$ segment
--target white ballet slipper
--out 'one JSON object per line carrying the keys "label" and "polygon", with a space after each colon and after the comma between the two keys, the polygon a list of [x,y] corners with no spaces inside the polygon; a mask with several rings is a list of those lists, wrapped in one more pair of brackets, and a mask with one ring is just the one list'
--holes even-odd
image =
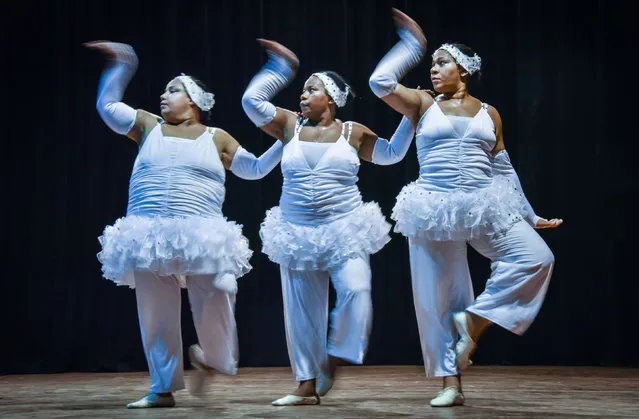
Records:
{"label": "white ballet slipper", "polygon": [[189,384],[189,392],[195,396],[199,396],[203,394],[206,380],[209,377],[213,374],[215,370],[205,364],[204,352],[199,345],[191,345],[189,348],[189,359],[191,364],[194,368],[194,375]]}
{"label": "white ballet slipper", "polygon": [[166,396],[161,396],[155,393],[150,393],[139,400],[135,402],[127,404],[127,409],[146,408],[166,408],[175,406],[175,401],[172,395]]}
{"label": "white ballet slipper", "polygon": [[464,396],[456,387],[452,386],[441,390],[435,398],[430,401],[430,406],[435,407],[449,407],[459,405],[463,405],[465,400]]}
{"label": "white ballet slipper", "polygon": [[458,312],[453,314],[453,322],[460,337],[455,347],[456,359],[457,366],[459,370],[463,370],[472,364],[470,357],[476,348],[476,344],[471,337],[468,329],[467,316],[466,312]]}
{"label": "white ballet slipper", "polygon": [[272,403],[273,406],[286,406],[309,405],[316,405],[320,404],[320,399],[318,395],[308,397],[292,395],[288,395],[274,401]]}

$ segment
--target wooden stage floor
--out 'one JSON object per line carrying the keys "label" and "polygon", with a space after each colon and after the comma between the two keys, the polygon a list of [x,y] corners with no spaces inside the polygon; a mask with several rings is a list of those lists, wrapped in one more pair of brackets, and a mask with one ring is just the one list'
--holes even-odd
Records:
{"label": "wooden stage floor", "polygon": [[[0,418],[179,418],[242,417],[265,418],[285,417],[366,418],[396,417],[449,418],[639,418],[639,369],[625,368],[473,366],[464,377],[465,406],[450,408],[430,408],[427,401],[437,393],[441,384],[439,379],[426,379],[420,366],[365,366],[361,367],[342,367],[336,385],[319,406],[273,407],[271,401],[290,392],[295,386],[289,368],[242,368],[235,377],[216,375],[211,379],[207,396],[195,399],[186,391],[176,392],[176,408],[129,410],[123,406],[145,394],[148,387],[147,373],[84,373],[37,375],[0,375]],[[187,381],[193,371],[187,371]]]}

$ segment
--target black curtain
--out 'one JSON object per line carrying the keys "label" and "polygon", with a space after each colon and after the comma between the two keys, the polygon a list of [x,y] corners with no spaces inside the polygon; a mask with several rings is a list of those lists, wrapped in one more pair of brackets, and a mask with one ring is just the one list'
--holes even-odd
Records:
{"label": "black curtain", "polygon": [[[264,151],[273,141],[254,127],[241,109],[240,95],[266,58],[254,39],[261,37],[277,40],[295,51],[302,62],[297,79],[275,99],[275,104],[295,110],[303,81],[313,71],[332,69],[345,76],[359,96],[337,116],[362,123],[387,138],[401,118],[372,94],[366,83],[377,62],[397,40],[390,9],[397,6],[418,21],[427,35],[430,55],[442,42],[457,41],[472,46],[483,59],[482,79],[471,93],[498,109],[504,122],[505,142],[529,200],[540,216],[565,218],[560,229],[539,232],[556,255],[556,266],[544,306],[534,324],[522,338],[495,327],[487,331],[473,360],[479,364],[533,364],[637,366],[639,358],[633,344],[639,318],[634,305],[639,288],[634,267],[634,211],[630,201],[637,188],[632,170],[636,114],[632,100],[636,71],[631,59],[635,51],[631,14],[620,1],[404,0],[357,0],[83,1],[16,2],[3,18],[3,77],[4,221],[8,234],[4,243],[2,373],[145,370],[134,292],[101,278],[97,239],[106,225],[125,215],[128,180],[137,149],[134,143],[108,130],[95,111],[96,86],[104,63],[101,56],[80,46],[83,41],[106,39],[133,44],[141,63],[125,95],[127,104],[158,113],[159,97],[168,81],[182,71],[204,80],[217,97],[209,125],[222,127],[255,154]],[[254,252],[252,271],[239,281],[237,308],[241,366],[288,366],[278,267],[260,253],[259,225],[267,209],[278,204],[282,176],[277,170],[263,180],[247,182],[228,174],[224,215],[242,224]],[[391,242],[372,258],[374,321],[367,364],[420,364],[422,360],[411,292],[407,242],[395,233]],[[364,199],[377,201],[388,216],[401,187],[418,176],[414,144],[405,160],[391,168],[362,163],[359,183]],[[489,262],[472,251],[469,255],[476,294],[481,291],[489,274]],[[429,87],[429,57],[403,80],[407,86]],[[182,307],[185,346],[196,341],[185,294]]]}

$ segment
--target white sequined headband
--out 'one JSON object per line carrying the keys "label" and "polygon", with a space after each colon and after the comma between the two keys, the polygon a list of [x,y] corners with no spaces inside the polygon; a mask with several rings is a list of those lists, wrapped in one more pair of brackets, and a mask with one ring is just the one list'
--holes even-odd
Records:
{"label": "white sequined headband", "polygon": [[185,88],[189,96],[202,111],[208,111],[214,106],[215,102],[214,98],[214,94],[204,91],[201,87],[196,84],[190,76],[181,73],[181,75],[176,78],[181,81]]}
{"label": "white sequined headband", "polygon": [[332,78],[325,73],[321,72],[322,73],[314,73],[310,76],[314,76],[320,79],[329,95],[334,101],[339,108],[345,106],[350,92],[350,87],[347,83],[344,91],[342,91],[333,80]]}
{"label": "white sequined headband", "polygon": [[481,66],[481,58],[475,53],[473,57],[470,57],[462,52],[459,48],[451,44],[444,44],[436,50],[443,50],[447,52],[454,58],[458,65],[462,67],[471,74],[471,75],[480,70]]}

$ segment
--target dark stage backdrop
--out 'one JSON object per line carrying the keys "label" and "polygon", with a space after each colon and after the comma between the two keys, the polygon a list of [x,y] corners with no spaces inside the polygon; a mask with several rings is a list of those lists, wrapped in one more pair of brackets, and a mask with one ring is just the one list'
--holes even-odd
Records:
{"label": "dark stage backdrop", "polygon": [[[138,327],[134,292],[101,278],[97,239],[104,227],[125,214],[129,177],[136,152],[136,144],[110,131],[95,112],[96,89],[103,64],[101,56],[80,46],[83,41],[106,39],[132,43],[140,58],[140,66],[126,93],[126,103],[159,113],[159,96],[168,80],[183,71],[207,82],[217,101],[209,125],[222,127],[257,155],[273,142],[254,127],[242,111],[240,98],[247,84],[266,59],[255,39],[261,37],[278,40],[298,54],[302,64],[297,79],[273,101],[280,106],[296,109],[303,80],[313,71],[331,69],[343,74],[360,97],[338,114],[341,119],[359,121],[388,138],[401,118],[370,92],[367,81],[377,62],[397,40],[390,9],[395,5],[418,21],[427,35],[430,53],[444,41],[459,41],[474,47],[483,59],[483,78],[471,93],[499,109],[504,122],[505,142],[532,205],[541,216],[565,218],[560,229],[539,232],[556,255],[556,266],[545,303],[535,323],[522,338],[495,327],[487,331],[473,360],[478,364],[552,364],[638,366],[639,356],[634,343],[639,317],[635,308],[639,287],[634,267],[634,211],[630,201],[636,190],[632,165],[637,119],[629,101],[636,79],[636,69],[628,61],[637,49],[630,35],[630,14],[617,1],[462,1],[318,0],[126,1],[63,1],[13,2],[14,11],[3,15],[3,150],[10,150],[3,160],[5,227],[3,291],[2,373],[86,371],[126,371],[146,369]],[[259,226],[266,210],[278,203],[282,176],[277,169],[261,181],[244,181],[228,174],[224,215],[242,224],[254,252],[252,272],[240,280],[237,308],[241,366],[288,366],[278,268],[260,252]],[[420,364],[422,360],[412,297],[406,239],[395,233],[391,242],[372,258],[374,319],[367,364]],[[388,217],[400,188],[418,176],[414,144],[403,162],[388,168],[362,163],[359,185],[365,200],[377,200]],[[476,293],[482,290],[489,273],[489,262],[471,250],[469,255]],[[403,81],[409,86],[430,87],[428,58]],[[185,346],[197,341],[185,293],[182,308]]]}

